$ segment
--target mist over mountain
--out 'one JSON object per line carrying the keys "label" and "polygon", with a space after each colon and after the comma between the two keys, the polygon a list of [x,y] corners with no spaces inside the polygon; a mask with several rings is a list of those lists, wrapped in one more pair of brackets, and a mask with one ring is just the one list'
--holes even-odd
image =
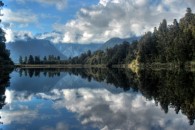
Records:
{"label": "mist over mountain", "polygon": [[112,38],[107,41],[104,43],[103,44],[101,43],[97,44],[99,43],[84,44],[74,43],[62,43],[54,44],[55,47],[63,54],[67,57],[73,57],[78,56],[83,53],[88,51],[89,49],[92,52],[94,52],[98,50],[106,50],[104,49],[115,47],[113,46],[121,44],[125,41],[131,43],[133,42],[131,41],[137,40],[140,38],[138,37],[132,37],[128,38],[124,38],[126,39],[118,38]]}
{"label": "mist over mountain", "polygon": [[14,62],[17,63],[18,63],[19,57],[21,56],[23,57],[31,55],[35,56],[39,56],[42,57],[50,55],[59,56],[62,58],[60,59],[66,59],[67,57],[63,55],[60,51],[58,51],[55,47],[50,41],[46,40],[30,39],[26,39],[28,40],[20,40],[13,42],[7,44],[7,49],[9,49],[11,53],[11,57]]}

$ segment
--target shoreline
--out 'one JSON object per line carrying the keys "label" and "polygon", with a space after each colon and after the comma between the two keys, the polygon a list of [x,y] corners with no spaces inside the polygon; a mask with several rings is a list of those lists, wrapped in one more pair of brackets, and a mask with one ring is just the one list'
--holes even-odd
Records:
{"label": "shoreline", "polygon": [[25,64],[17,64],[16,63],[15,68],[30,68],[28,69],[32,68],[36,68],[34,69],[39,68],[48,68],[53,69],[57,68],[55,69],[62,68],[108,68],[104,65],[88,65],[84,64],[86,65],[78,64],[73,64],[75,65],[71,64],[66,64],[68,65],[64,64],[27,64],[29,65]]}
{"label": "shoreline", "polygon": [[139,64],[134,62],[133,64],[119,64],[113,65],[110,67],[108,67],[104,64],[95,65],[83,64],[16,64],[15,63],[14,68],[23,68],[36,69],[41,68],[52,69],[69,68],[117,68],[130,69],[134,72],[136,72],[140,70],[141,69],[151,69],[156,71],[161,70],[175,70],[175,69],[179,70],[186,69],[184,70],[194,71],[195,73],[195,62],[186,62],[183,67],[180,67],[179,64],[169,63],[154,63],[148,64],[150,63],[144,64]]}

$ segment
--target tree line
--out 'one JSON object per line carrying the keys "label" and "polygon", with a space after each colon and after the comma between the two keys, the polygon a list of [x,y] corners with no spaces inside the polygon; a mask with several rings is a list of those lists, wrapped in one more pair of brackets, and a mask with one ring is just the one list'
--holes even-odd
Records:
{"label": "tree line", "polygon": [[21,78],[23,76],[32,78],[33,77],[38,77],[42,76],[52,78],[58,76],[58,77],[62,74],[60,73],[65,71],[62,69],[54,69],[48,68],[50,69],[42,68],[35,68],[37,69],[33,68],[21,68],[20,67],[19,72]]}
{"label": "tree line", "polygon": [[45,55],[42,59],[40,56],[34,56],[31,55],[23,57],[21,55],[19,58],[19,63],[22,64],[57,64],[61,63],[60,56],[49,55],[48,57],[46,56]]}
{"label": "tree line", "polygon": [[135,52],[136,54],[136,47],[138,42],[136,41],[132,42],[134,43],[129,44],[128,42],[124,42],[123,44],[117,45],[112,48],[108,48],[104,51],[105,50],[101,50],[95,51],[93,54],[89,49],[87,52],[83,53],[79,56],[71,57],[69,59],[65,60],[61,60],[58,64],[75,64],[86,65],[84,64],[93,65],[104,65],[110,67],[114,64],[120,64],[129,63],[127,62],[136,58]]}

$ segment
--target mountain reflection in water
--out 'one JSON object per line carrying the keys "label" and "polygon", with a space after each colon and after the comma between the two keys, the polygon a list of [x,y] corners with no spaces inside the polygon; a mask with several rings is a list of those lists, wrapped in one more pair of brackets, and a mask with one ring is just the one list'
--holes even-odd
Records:
{"label": "mountain reflection in water", "polygon": [[43,69],[21,69],[17,72],[12,72],[9,86],[9,72],[0,77],[1,89],[1,95],[6,95],[6,99],[1,96],[1,105],[6,103],[0,111],[2,125],[0,127],[5,130],[14,129],[18,129],[31,130],[38,129],[42,130],[47,129],[49,130],[84,129],[90,130],[95,129],[111,130],[116,129],[132,129],[130,130],[139,129],[149,130],[153,129],[157,130],[162,129],[195,129],[194,123],[195,115],[195,73],[189,72],[183,70],[179,71],[156,71],[142,70],[136,74],[129,70],[119,69],[115,69],[111,70],[107,69],[55,69],[51,70]]}

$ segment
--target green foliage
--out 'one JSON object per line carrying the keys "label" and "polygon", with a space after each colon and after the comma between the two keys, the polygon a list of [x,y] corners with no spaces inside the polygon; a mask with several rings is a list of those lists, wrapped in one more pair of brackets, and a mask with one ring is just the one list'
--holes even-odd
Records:
{"label": "green foliage", "polygon": [[176,19],[174,19],[173,24],[168,26],[167,27],[167,23],[165,19],[163,21],[160,25],[157,31],[156,27],[153,33],[149,32],[144,35],[141,39],[138,44],[138,61],[142,63],[146,63],[159,62],[164,63],[173,62],[177,64],[182,65],[186,62],[194,59],[195,51],[194,53],[195,29],[195,14],[192,14],[191,10],[192,9],[188,8],[185,17],[180,20],[179,24]]}
{"label": "green foliage", "polygon": [[88,53],[84,53],[79,56],[71,58],[68,59],[66,63],[69,64],[81,64],[98,65],[104,65],[108,67],[110,67],[115,64],[121,64],[130,63],[131,60],[135,59],[136,56],[137,44],[139,42],[135,41],[131,44],[130,44],[127,42],[123,42],[122,44],[114,46],[113,48],[109,48],[104,51],[100,50],[97,51],[93,53],[91,53],[91,51],[86,52]]}
{"label": "green foliage", "polygon": [[[6,48],[5,41],[6,43],[5,34],[5,33],[1,27],[0,30],[0,67],[7,67],[9,65],[13,65],[13,63],[11,59],[10,58],[10,53]],[[2,6],[3,8],[4,4],[1,0],[0,3],[0,11]],[[0,21],[1,23],[1,19]]]}

